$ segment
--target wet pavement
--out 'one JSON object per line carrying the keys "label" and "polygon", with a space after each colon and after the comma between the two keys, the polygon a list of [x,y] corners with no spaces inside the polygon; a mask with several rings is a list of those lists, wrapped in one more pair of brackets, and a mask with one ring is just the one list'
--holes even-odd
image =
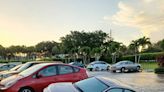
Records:
{"label": "wet pavement", "polygon": [[113,78],[122,82],[132,87],[138,92],[164,92],[164,74],[158,74],[160,75],[155,74],[152,72],[145,72],[129,73],[113,73],[105,71],[101,71],[99,72],[89,72],[91,76],[96,76],[98,75],[107,77],[112,78]]}

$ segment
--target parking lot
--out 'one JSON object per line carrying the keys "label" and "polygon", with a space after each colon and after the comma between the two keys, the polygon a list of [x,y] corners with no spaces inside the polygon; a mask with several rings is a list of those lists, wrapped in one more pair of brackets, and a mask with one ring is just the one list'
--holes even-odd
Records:
{"label": "parking lot", "polygon": [[145,72],[129,73],[113,73],[105,71],[101,71],[97,72],[96,71],[92,72],[89,72],[90,76],[103,76],[116,79],[124,83],[129,85],[134,88],[137,92],[164,92],[164,75],[159,75],[155,74],[152,72]]}

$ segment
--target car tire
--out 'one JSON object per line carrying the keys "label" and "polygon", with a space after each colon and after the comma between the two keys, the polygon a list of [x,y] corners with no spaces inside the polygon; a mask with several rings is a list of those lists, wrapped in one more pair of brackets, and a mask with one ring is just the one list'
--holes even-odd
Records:
{"label": "car tire", "polygon": [[125,71],[125,67],[122,67],[121,70],[122,73],[126,72]]}
{"label": "car tire", "polygon": [[93,68],[89,68],[89,71],[93,71]]}
{"label": "car tire", "polygon": [[137,66],[136,71],[139,72],[140,70],[140,66]]}
{"label": "car tire", "polygon": [[26,87],[22,88],[18,91],[21,92],[33,92],[35,91],[31,88],[29,87]]}
{"label": "car tire", "polygon": [[115,70],[111,71],[114,73],[117,71]]}
{"label": "car tire", "polygon": [[107,69],[105,70],[109,71],[110,70],[110,66],[107,66]]}

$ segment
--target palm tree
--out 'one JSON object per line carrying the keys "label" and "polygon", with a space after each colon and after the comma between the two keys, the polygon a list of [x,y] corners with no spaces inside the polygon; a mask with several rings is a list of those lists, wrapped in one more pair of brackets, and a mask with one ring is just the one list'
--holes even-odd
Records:
{"label": "palm tree", "polygon": [[139,46],[142,48],[140,48],[142,52],[145,48],[146,48],[148,47],[145,47],[151,45],[150,38],[146,38],[145,36],[142,38],[138,39]]}
{"label": "palm tree", "polygon": [[88,60],[86,59],[90,58],[90,54],[91,48],[87,46],[85,46],[79,49],[79,53],[83,55],[83,60],[84,64],[89,63],[87,62]]}
{"label": "palm tree", "polygon": [[[145,47],[151,45],[150,38],[146,38],[145,36],[136,40],[133,40],[129,46],[129,49],[133,50],[135,55],[135,62],[137,62],[137,54],[141,52],[142,50],[143,52],[143,49],[147,48]],[[139,63],[140,58],[140,54],[138,60]]]}
{"label": "palm tree", "polygon": [[97,48],[93,48],[91,51],[91,53],[95,59],[96,60],[98,61],[99,60],[102,53],[102,49],[99,47],[95,47]]}

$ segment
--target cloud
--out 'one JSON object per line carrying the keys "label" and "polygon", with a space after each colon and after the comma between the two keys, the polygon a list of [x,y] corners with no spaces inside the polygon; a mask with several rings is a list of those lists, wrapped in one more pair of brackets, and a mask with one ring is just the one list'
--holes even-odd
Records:
{"label": "cloud", "polygon": [[104,18],[105,20],[110,19],[112,19],[113,23],[117,25],[124,26],[134,27],[139,29],[145,36],[151,36],[152,34],[153,33],[161,31],[163,34],[164,36],[164,4],[164,0],[134,0],[132,1],[128,0],[131,2],[119,2],[118,6],[119,10],[119,11],[114,14],[111,18],[105,17]]}

